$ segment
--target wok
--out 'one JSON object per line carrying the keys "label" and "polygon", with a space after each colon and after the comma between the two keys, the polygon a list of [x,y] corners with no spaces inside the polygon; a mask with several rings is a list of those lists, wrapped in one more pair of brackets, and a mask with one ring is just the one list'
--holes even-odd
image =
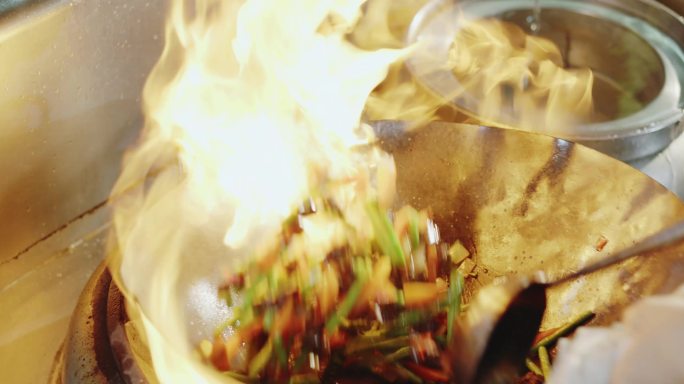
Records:
{"label": "wok", "polygon": [[[381,147],[393,154],[397,168],[398,203],[432,209],[444,240],[451,242],[459,240],[468,248],[477,264],[474,278],[468,279],[465,296],[467,302],[481,287],[506,274],[527,274],[539,270],[545,270],[550,278],[571,271],[639,240],[684,218],[684,203],[656,182],[627,165],[586,147],[539,134],[485,127],[437,122],[408,132],[404,123],[386,121],[375,124]],[[639,258],[550,290],[542,328],[555,327],[585,311],[592,310],[598,313],[592,323],[607,324],[617,320],[626,306],[641,297],[672,290],[684,281],[684,246],[647,258]],[[212,333],[229,311],[217,297],[217,287],[221,281],[220,266],[225,265],[226,253],[203,253],[201,247],[215,247],[221,242],[205,232],[197,243],[206,242],[197,249],[203,257],[189,257],[181,261],[182,273],[178,274],[177,289],[172,295],[181,295],[182,306],[165,308],[164,316],[148,312],[144,295],[136,296],[139,306],[155,327],[164,343],[165,359],[184,352],[204,338],[211,338]],[[169,334],[167,326],[170,317],[180,315],[185,326],[185,334]],[[122,285],[116,263],[111,269],[115,280]],[[596,245],[600,239],[607,239],[607,244],[599,251]],[[202,375],[221,377],[202,368]],[[134,306],[129,306],[129,314],[135,319]],[[140,268],[146,268],[144,260],[140,260]],[[155,268],[164,269],[158,262]]]}

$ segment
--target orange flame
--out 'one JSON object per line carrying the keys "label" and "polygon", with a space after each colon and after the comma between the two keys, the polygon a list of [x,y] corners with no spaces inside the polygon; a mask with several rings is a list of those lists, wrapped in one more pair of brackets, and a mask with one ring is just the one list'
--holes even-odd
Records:
{"label": "orange flame", "polygon": [[[133,308],[140,309],[140,322],[146,332],[157,375],[162,382],[209,382],[226,380],[193,359],[194,343],[212,333],[211,321],[229,310],[217,299],[216,284],[221,272],[253,254],[257,244],[268,244],[283,220],[304,198],[322,188],[343,208],[349,221],[365,232],[372,232],[362,212],[367,199],[377,199],[387,207],[393,198],[394,164],[388,155],[376,149],[361,153],[352,152],[351,147],[374,139],[368,127],[360,122],[368,95],[386,77],[389,66],[406,53],[395,49],[364,50],[348,42],[347,35],[359,21],[362,0],[252,0],[241,2],[215,0],[173,1],[165,35],[166,46],[143,91],[146,122],[143,139],[128,156],[113,194],[119,196],[114,206],[115,237],[118,251],[111,260],[115,276]],[[332,224],[316,223],[321,228],[305,246],[323,248],[332,246],[339,235]],[[188,326],[189,318],[201,318],[202,325]],[[198,299],[188,301],[187,292]]]}

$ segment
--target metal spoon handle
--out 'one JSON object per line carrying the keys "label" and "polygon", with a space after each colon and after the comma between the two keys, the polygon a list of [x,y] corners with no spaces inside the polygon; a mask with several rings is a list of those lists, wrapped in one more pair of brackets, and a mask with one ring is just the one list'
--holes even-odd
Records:
{"label": "metal spoon handle", "polygon": [[684,240],[684,221],[682,221],[664,230],[658,232],[631,246],[586,266],[579,270],[550,283],[550,285],[555,285],[563,283],[581,276],[586,275],[621,262],[632,257],[659,250],[678,243]]}

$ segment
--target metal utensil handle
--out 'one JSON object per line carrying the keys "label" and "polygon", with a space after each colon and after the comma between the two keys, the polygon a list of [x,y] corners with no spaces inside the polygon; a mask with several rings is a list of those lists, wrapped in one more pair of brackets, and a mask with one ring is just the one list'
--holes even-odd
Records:
{"label": "metal utensil handle", "polygon": [[599,270],[621,262],[632,257],[648,253],[674,245],[684,240],[684,221],[681,221],[676,224],[652,235],[634,245],[617,252],[607,257],[590,264],[579,270],[549,284],[552,285],[560,284],[583,275],[589,274]]}

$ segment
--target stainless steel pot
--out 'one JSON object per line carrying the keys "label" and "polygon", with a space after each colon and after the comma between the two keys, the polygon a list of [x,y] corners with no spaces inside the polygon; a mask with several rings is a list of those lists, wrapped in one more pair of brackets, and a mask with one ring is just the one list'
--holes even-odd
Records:
{"label": "stainless steel pot", "polygon": [[[594,1],[572,0],[541,0],[542,28],[540,34],[555,42],[561,48],[568,67],[590,67],[595,73],[594,105],[602,119],[589,121],[565,130],[556,130],[548,126],[541,126],[533,129],[584,144],[622,160],[632,162],[652,156],[667,147],[682,131],[681,121],[684,102],[684,50],[684,20],[674,12],[652,0],[602,0]],[[486,123],[519,129],[516,113],[501,107],[494,115],[480,115],[477,108],[482,102],[481,97],[462,86],[458,77],[445,65],[454,38],[466,19],[495,18],[509,21],[526,29],[528,17],[532,14],[533,0],[467,0],[455,2],[442,0],[435,0],[428,3],[416,16],[408,34],[408,43],[418,43],[416,53],[408,62],[408,67],[426,88],[450,101],[457,108]],[[636,105],[628,111],[622,111],[624,103],[619,102],[623,94]]]}

